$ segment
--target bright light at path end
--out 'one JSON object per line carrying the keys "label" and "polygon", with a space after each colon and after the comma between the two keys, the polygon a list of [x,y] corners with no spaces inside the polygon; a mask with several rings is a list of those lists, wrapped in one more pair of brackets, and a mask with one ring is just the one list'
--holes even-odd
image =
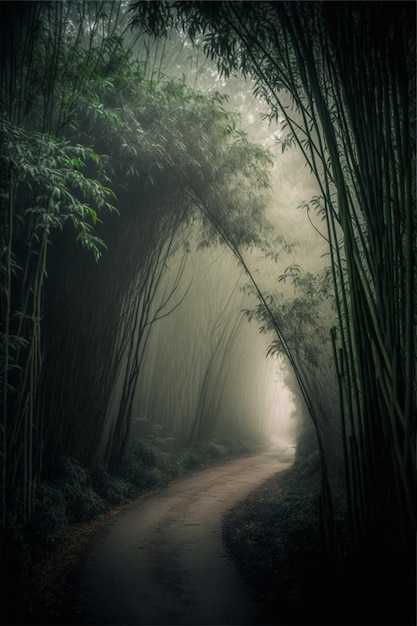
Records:
{"label": "bright light at path end", "polygon": [[292,416],[294,412],[294,405],[291,392],[280,379],[281,377],[278,364],[274,359],[274,366],[271,370],[270,380],[267,389],[265,401],[265,405],[268,411],[268,415],[266,425],[268,434],[275,436],[294,438],[297,424],[296,419]]}

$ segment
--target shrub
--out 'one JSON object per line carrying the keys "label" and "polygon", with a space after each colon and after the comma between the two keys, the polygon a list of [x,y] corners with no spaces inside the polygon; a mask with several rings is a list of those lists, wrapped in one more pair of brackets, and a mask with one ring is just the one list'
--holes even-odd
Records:
{"label": "shrub", "polygon": [[62,490],[57,486],[50,483],[41,483],[38,487],[36,496],[35,511],[32,523],[32,530],[35,541],[46,548],[52,547],[57,540],[67,529],[69,524],[68,513],[68,506],[66,498]]}
{"label": "shrub", "polygon": [[88,473],[85,469],[81,467],[79,463],[76,459],[69,457],[62,457],[62,458],[57,468],[56,477],[57,480],[62,480],[69,483],[82,485],[86,485],[88,481]]}
{"label": "shrub", "polygon": [[208,441],[205,447],[210,458],[218,459],[223,458],[227,455],[227,451],[225,447],[219,443],[218,443],[214,440]]}
{"label": "shrub", "polygon": [[202,466],[202,458],[201,451],[196,448],[193,448],[185,452],[183,459],[183,465],[185,470],[188,471],[195,469]]}
{"label": "shrub", "polygon": [[148,467],[156,467],[159,462],[159,456],[160,452],[157,446],[157,442],[156,442],[152,438],[148,439],[141,439],[136,441],[132,450],[132,454],[137,458],[140,463]]}
{"label": "shrub", "polygon": [[172,479],[221,459],[238,454],[253,452],[259,448],[259,442],[233,441],[223,444],[216,440],[200,443],[195,443],[185,448],[174,438],[166,435],[161,427],[152,424],[146,420],[140,420],[141,436],[131,442],[124,461],[116,474],[109,474],[104,465],[97,464],[89,473],[76,459],[67,457],[62,458],[57,468],[56,475],[53,481],[43,483],[38,487],[35,514],[32,526],[32,533],[35,544],[42,548],[52,548],[54,544],[68,528],[71,523],[87,522],[111,508],[125,503],[144,492],[166,484]]}
{"label": "shrub", "polygon": [[111,506],[117,506],[126,502],[137,495],[137,490],[134,485],[126,480],[121,476],[117,476],[111,475],[102,468],[97,466],[92,473],[92,484],[94,489],[103,500]]}
{"label": "shrub", "polygon": [[61,461],[57,474],[56,484],[59,485],[63,495],[67,503],[67,513],[69,522],[84,522],[88,521],[104,512],[107,508],[105,503],[101,497],[92,489],[90,476],[86,470],[82,468],[77,460],[72,458],[64,457]]}
{"label": "shrub", "polygon": [[105,512],[109,508],[104,501],[90,486],[86,486],[82,490],[73,492],[70,500],[68,503],[68,515],[70,522],[87,522]]}

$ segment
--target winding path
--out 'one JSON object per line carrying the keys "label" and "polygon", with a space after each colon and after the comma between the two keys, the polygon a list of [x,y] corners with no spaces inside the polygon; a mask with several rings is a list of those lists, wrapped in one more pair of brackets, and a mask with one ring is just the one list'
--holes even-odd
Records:
{"label": "winding path", "polygon": [[252,601],[236,567],[228,555],[222,540],[222,517],[225,512],[273,475],[289,467],[293,463],[294,445],[291,441],[279,441],[259,455],[237,459],[220,466],[209,468],[172,484],[158,493],[148,497],[135,508],[120,515],[100,532],[87,552],[80,574],[82,587],[81,604],[84,623],[100,625],[193,625],[258,624],[260,617],[256,606]]}

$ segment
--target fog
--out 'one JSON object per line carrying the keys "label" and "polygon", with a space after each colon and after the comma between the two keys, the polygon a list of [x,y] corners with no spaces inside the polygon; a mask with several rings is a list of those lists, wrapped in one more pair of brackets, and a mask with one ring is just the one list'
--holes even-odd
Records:
{"label": "fog", "polygon": [[[296,424],[292,394],[284,385],[282,364],[275,358],[265,356],[272,336],[260,333],[256,323],[249,322],[244,312],[255,304],[244,288],[248,280],[228,250],[221,247],[200,249],[194,244],[190,249],[181,282],[171,302],[172,312],[153,323],[142,362],[132,410],[133,430],[138,420],[145,419],[162,426],[173,435],[183,440],[232,437],[238,434],[294,436]],[[155,306],[162,300],[166,287],[174,282],[178,271],[178,258],[174,257],[159,288]],[[115,411],[119,390],[112,399]]]}
{"label": "fog", "polygon": [[[299,395],[295,384],[290,391],[284,381],[289,370],[283,361],[266,355],[273,336],[261,333],[256,323],[247,321],[244,311],[256,305],[256,300],[241,289],[249,281],[227,247],[199,248],[198,237],[190,233],[190,248],[185,271],[172,303],[173,312],[153,324],[143,357],[132,410],[133,433],[138,420],[144,419],[163,426],[173,435],[185,440],[215,437],[229,437],[243,433],[294,437],[298,426],[294,394]],[[219,92],[229,95],[225,107],[238,115],[241,127],[251,141],[267,147],[273,156],[267,214],[277,232],[293,245],[293,252],[281,256],[276,263],[267,258],[258,250],[245,250],[243,254],[247,266],[264,292],[277,290],[277,278],[293,262],[313,272],[323,266],[326,243],[306,219],[305,211],[298,207],[318,193],[316,181],[306,168],[302,157],[296,149],[281,150],[279,124],[265,119],[266,105],[252,95],[252,85],[239,76],[223,81],[208,60],[199,61],[198,52],[189,52],[185,60],[171,65],[171,73],[180,75],[189,63],[188,81],[205,93]],[[159,294],[175,282],[179,262],[178,258],[171,258]],[[299,407],[302,401],[298,396],[296,403]],[[117,405],[115,392],[113,406]],[[280,284],[279,290],[288,288]]]}
{"label": "fog", "polygon": [[[249,279],[226,246],[203,248],[199,246],[200,233],[189,231],[186,266],[179,285],[161,319],[152,324],[143,354],[132,409],[133,434],[139,420],[145,419],[162,426],[174,436],[186,440],[259,434],[295,437],[299,419],[294,403],[299,406],[303,403],[294,384],[290,390],[283,380],[288,377],[288,368],[282,360],[267,356],[268,348],[275,336],[261,333],[255,321],[249,322],[243,311],[256,306],[256,299],[243,290]],[[179,46],[165,70],[171,77],[186,73],[189,84],[206,94],[218,91],[227,95],[226,108],[238,115],[239,125],[251,141],[268,148],[273,158],[267,208],[267,215],[276,232],[292,245],[292,252],[282,253],[277,262],[267,259],[259,249],[241,250],[245,262],[263,293],[292,289],[284,284],[277,285],[277,278],[293,262],[312,272],[323,266],[323,256],[327,244],[306,218],[305,211],[298,207],[318,194],[317,185],[296,148],[283,151],[279,141],[281,133],[279,123],[265,119],[266,104],[252,95],[253,85],[238,76],[223,81],[213,65],[185,44],[183,48]],[[175,256],[170,258],[154,304],[155,309],[175,282],[183,253],[182,248]],[[120,388],[116,387],[109,412],[109,424],[116,418]]]}

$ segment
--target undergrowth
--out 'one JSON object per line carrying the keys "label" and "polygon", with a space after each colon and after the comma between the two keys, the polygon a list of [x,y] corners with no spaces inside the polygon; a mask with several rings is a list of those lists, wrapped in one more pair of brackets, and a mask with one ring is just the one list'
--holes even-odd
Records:
{"label": "undergrowth", "polygon": [[409,599],[413,594],[406,576],[401,571],[401,561],[394,561],[394,567],[386,545],[380,545],[377,553],[359,553],[352,559],[344,556],[343,549],[348,545],[347,512],[342,497],[336,492],[334,499],[335,524],[334,529],[337,550],[333,555],[325,548],[320,530],[320,515],[319,496],[321,483],[319,458],[316,452],[303,457],[298,457],[292,468],[273,477],[225,515],[223,525],[223,536],[229,551],[241,570],[263,613],[263,623],[304,626],[387,626],[416,624],[408,619],[415,612],[415,607],[410,607]]}
{"label": "undergrowth", "polygon": [[[316,554],[321,554],[321,549],[317,500],[320,485],[315,456],[309,459],[308,466],[301,464],[274,477],[236,506],[225,516],[223,530],[227,546],[251,584],[255,587],[258,596],[267,613],[272,598],[279,597],[282,606],[283,614],[297,611],[302,599],[302,590],[295,579],[295,564],[298,554],[304,551],[307,545],[314,562]],[[308,567],[307,561],[303,557],[303,568]]]}

